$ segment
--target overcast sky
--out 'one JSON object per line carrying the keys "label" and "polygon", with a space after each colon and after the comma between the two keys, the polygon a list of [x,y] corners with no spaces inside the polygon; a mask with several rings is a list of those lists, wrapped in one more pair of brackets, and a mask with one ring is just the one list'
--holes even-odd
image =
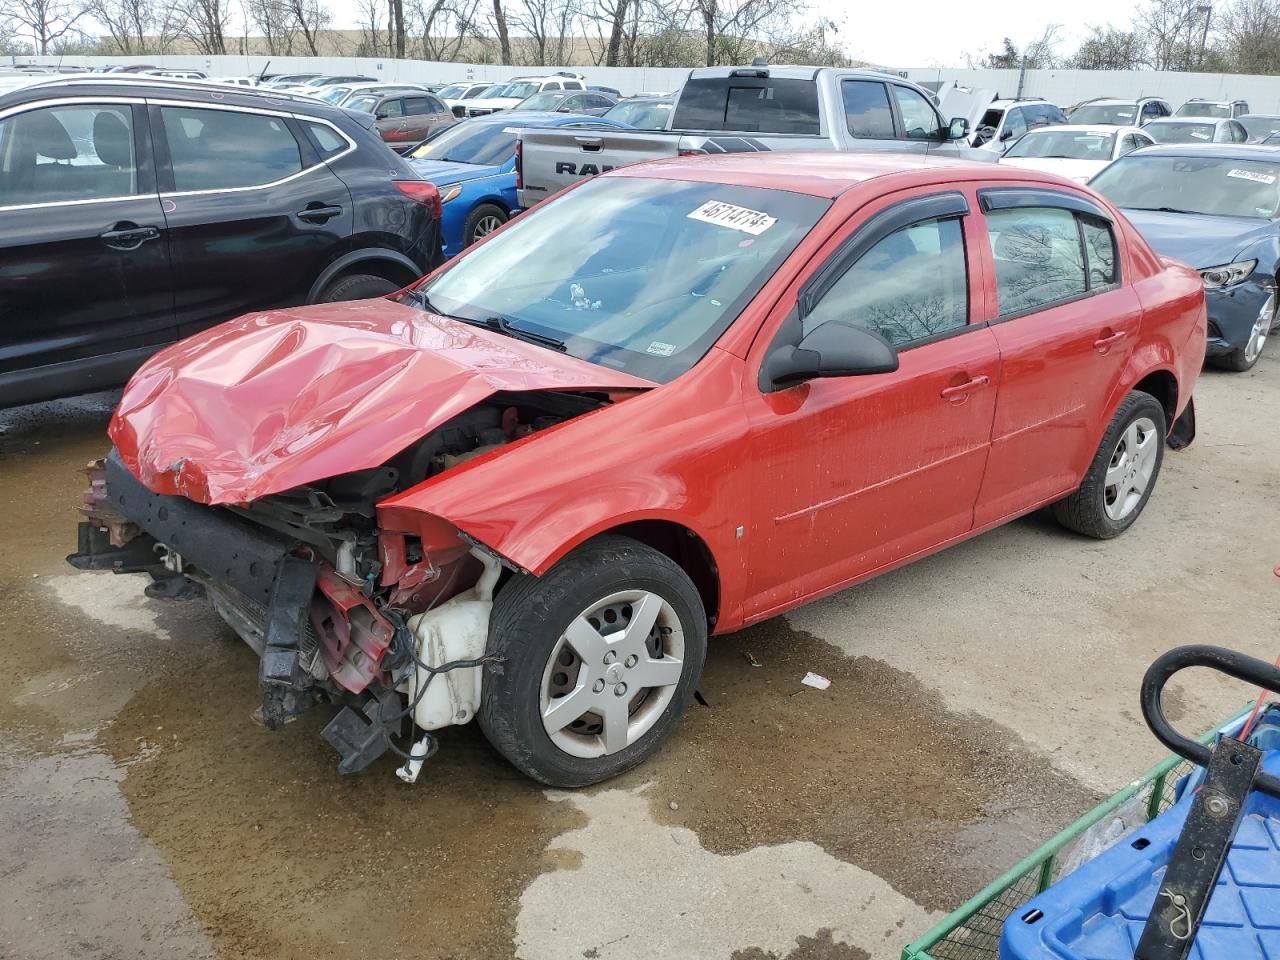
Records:
{"label": "overcast sky", "polygon": [[[1065,54],[1072,52],[1091,25],[1126,26],[1138,0],[1076,0],[1062,7],[1033,0],[980,0],[976,3],[959,0],[911,0],[895,4],[854,5],[848,0],[810,0],[814,14],[827,16],[838,24],[840,43],[854,58],[885,66],[908,67],[935,66],[964,67],[964,55],[997,50],[1004,36],[1008,36],[1021,48],[1040,36],[1048,23],[1061,23],[1063,40],[1058,52]],[[327,0],[335,16],[334,27],[350,29],[358,27],[357,0]]]}

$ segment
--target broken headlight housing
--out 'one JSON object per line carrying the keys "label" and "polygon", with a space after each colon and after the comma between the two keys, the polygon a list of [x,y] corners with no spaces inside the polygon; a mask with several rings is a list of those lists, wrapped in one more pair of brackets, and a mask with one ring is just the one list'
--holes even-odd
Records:
{"label": "broken headlight housing", "polygon": [[1205,289],[1215,289],[1233,285],[1247,278],[1257,266],[1258,260],[1243,261],[1207,268],[1199,271]]}

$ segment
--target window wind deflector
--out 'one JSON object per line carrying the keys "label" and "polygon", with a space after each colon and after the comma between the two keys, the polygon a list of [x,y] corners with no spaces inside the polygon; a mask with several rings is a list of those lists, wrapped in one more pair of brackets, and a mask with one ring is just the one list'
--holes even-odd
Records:
{"label": "window wind deflector", "polygon": [[1110,223],[1114,218],[1102,206],[1082,196],[1048,189],[1018,188],[990,188],[979,191],[979,202],[984,213],[999,210],[1023,207],[1044,207],[1064,209],[1086,214]]}

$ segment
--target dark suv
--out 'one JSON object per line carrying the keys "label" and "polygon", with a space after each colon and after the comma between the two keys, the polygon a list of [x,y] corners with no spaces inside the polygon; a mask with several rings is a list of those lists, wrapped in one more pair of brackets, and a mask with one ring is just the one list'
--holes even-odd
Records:
{"label": "dark suv", "polygon": [[392,292],[436,266],[441,258],[439,193],[381,143],[372,119],[312,100],[273,92],[145,77],[0,78],[0,407],[119,386],[153,351],[203,328],[250,311],[321,301],[368,298]]}

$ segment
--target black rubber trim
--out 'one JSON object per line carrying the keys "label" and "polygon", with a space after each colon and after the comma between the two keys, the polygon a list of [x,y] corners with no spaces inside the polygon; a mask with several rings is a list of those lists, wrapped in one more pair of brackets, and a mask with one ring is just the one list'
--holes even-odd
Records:
{"label": "black rubber trim", "polygon": [[1087,214],[1110,224],[1114,222],[1112,216],[1101,206],[1081,195],[1053,190],[1017,187],[1013,188],[989,188],[978,191],[979,203],[984,213],[998,210],[1031,207],[1042,207],[1059,208]]}
{"label": "black rubber trim", "polygon": [[292,544],[219,508],[196,503],[183,497],[157,494],[146,488],[122,463],[114,448],[106,459],[106,486],[109,499],[121,512],[157,541],[165,545],[210,577],[214,582],[229,585],[266,608],[270,604],[272,589],[281,561],[287,556]]}
{"label": "black rubber trim", "polygon": [[798,296],[799,318],[803,319],[853,263],[887,235],[905,227],[926,220],[967,215],[970,211],[966,197],[961,192],[947,192],[903,201],[873,216],[846,241],[803,285]]}

